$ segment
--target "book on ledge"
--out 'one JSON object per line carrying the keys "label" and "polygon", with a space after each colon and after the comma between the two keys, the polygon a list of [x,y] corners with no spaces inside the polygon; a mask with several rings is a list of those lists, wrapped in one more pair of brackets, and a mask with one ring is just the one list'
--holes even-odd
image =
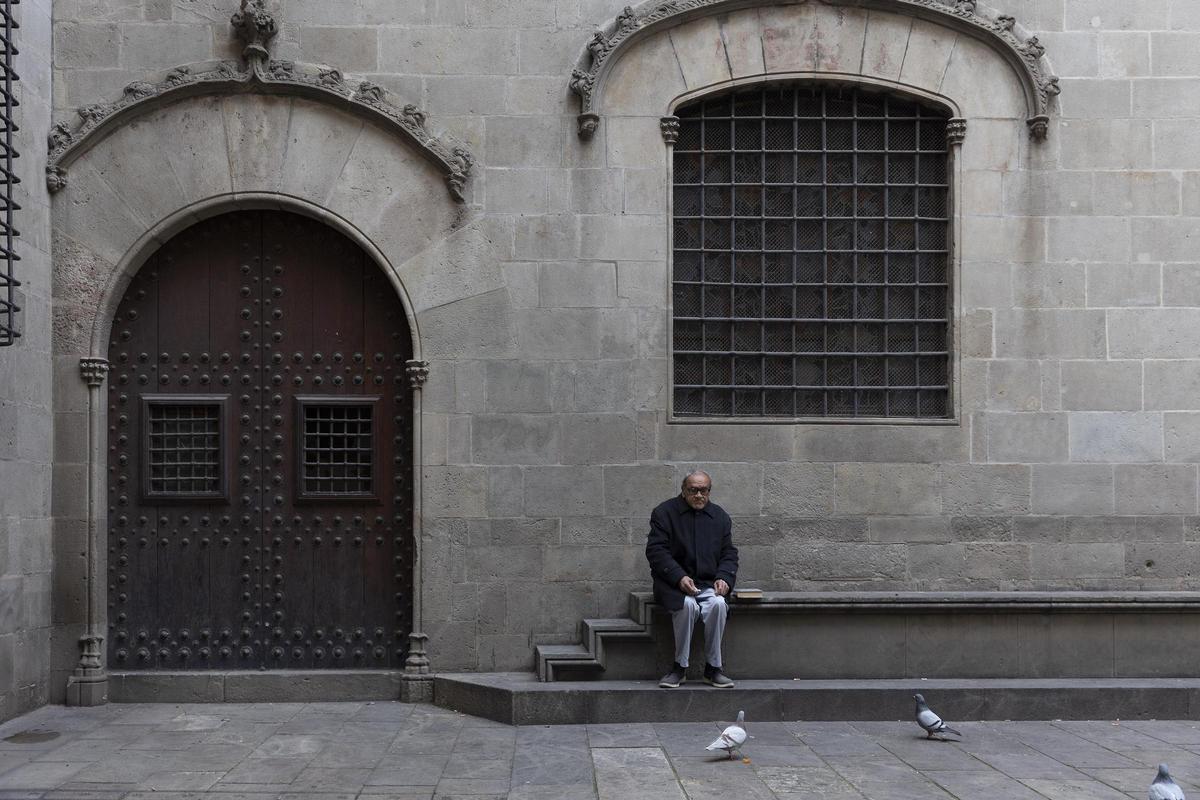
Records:
{"label": "book on ledge", "polygon": [[763,598],[763,590],[756,588],[738,588],[733,590],[732,594],[737,601],[761,601]]}

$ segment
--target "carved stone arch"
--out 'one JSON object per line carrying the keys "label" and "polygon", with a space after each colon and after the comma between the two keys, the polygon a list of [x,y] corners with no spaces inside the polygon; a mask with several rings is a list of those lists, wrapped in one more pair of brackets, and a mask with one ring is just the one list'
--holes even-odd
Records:
{"label": "carved stone arch", "polygon": [[[79,470],[79,482],[55,481],[54,493],[87,529],[80,541],[89,556],[69,578],[89,600],[87,618],[70,623],[80,634],[83,655],[71,690],[74,703],[97,697],[104,679],[103,650],[96,642],[106,635],[105,586],[106,450],[102,445],[108,411],[102,395],[112,316],[131,279],[150,254],[179,231],[206,217],[239,209],[281,209],[311,217],[354,240],[384,272],[404,306],[414,348],[408,372],[414,391],[414,463],[422,463],[420,386],[428,372],[425,360],[430,339],[418,325],[419,316],[454,298],[482,291],[450,279],[438,281],[439,254],[449,243],[481,239],[480,221],[441,192],[442,174],[390,132],[345,111],[306,98],[243,93],[191,97],[156,108],[99,138],[75,158],[71,188],[52,200],[54,331],[53,351],[60,370],[74,374],[76,381],[61,377],[55,397],[57,426],[76,441],[88,442],[87,462],[63,468]],[[413,687],[407,692],[427,692],[429,671],[421,629],[422,585],[418,550],[414,581]],[[417,469],[414,479],[414,527],[420,542],[422,477]],[[87,482],[86,500],[77,499],[79,484]],[[60,673],[75,665],[57,662]]]}
{"label": "carved stone arch", "polygon": [[672,99],[668,105],[668,111],[671,115],[680,107],[707,95],[716,94],[731,88],[766,83],[772,84],[796,81],[806,81],[825,85],[872,86],[943,111],[952,119],[960,119],[964,115],[961,106],[953,97],[908,85],[899,86],[895,82],[876,79],[868,76],[856,76],[850,81],[844,73],[805,73],[770,73],[729,81],[683,92]]}
{"label": "carved stone arch", "polygon": [[244,41],[243,62],[211,61],[177,66],[161,74],[156,81],[136,80],[125,87],[122,97],[114,101],[91,104],[77,109],[79,123],[74,127],[63,121],[54,126],[48,138],[47,185],[52,194],[67,186],[67,170],[71,163],[116,129],[176,101],[197,96],[254,93],[259,95],[300,97],[329,105],[371,122],[401,138],[443,174],[451,195],[460,202],[475,159],[465,147],[443,140],[426,129],[426,114],[414,104],[405,104],[382,87],[369,81],[348,82],[340,69],[331,66],[271,59],[268,47],[278,28],[275,19],[266,12],[263,0],[242,0],[241,9],[230,18],[236,35]]}
{"label": "carved stone arch", "polygon": [[[1042,140],[1048,133],[1050,100],[1059,93],[1058,78],[1047,73],[1043,62],[1044,48],[1035,36],[1025,37],[1018,33],[1014,17],[983,11],[974,0],[806,0],[768,5],[761,0],[650,0],[636,7],[626,6],[622,13],[594,33],[570,79],[570,88],[580,97],[579,137],[590,140],[606,107],[606,95],[615,66],[638,50],[634,45],[647,42],[659,34],[692,22],[711,25],[716,33],[714,52],[704,53],[709,65],[693,65],[697,71],[711,70],[707,86],[777,71],[863,75],[873,54],[865,26],[859,33],[855,51],[853,34],[844,54],[847,63],[857,57],[859,63],[832,64],[827,49],[847,45],[847,41],[825,42],[816,28],[776,28],[767,19],[755,29],[746,25],[735,35],[727,35],[722,22],[740,12],[752,11],[761,16],[799,18],[808,6],[814,16],[826,11],[853,26],[874,12],[924,24],[979,43],[1008,64],[1018,81],[1032,138]],[[781,70],[766,62],[772,45],[783,47],[787,42],[799,57]],[[686,73],[688,67],[676,53],[675,68]],[[904,83],[898,69],[893,81]],[[750,14],[739,15],[744,22]]]}

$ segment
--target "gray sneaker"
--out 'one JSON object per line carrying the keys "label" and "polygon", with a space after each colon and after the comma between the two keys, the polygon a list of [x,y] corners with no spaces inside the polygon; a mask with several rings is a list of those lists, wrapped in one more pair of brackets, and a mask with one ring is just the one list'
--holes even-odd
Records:
{"label": "gray sneaker", "polygon": [[735,684],[733,681],[721,672],[720,668],[716,668],[706,665],[704,673],[704,679],[706,683],[717,688],[733,688]]}
{"label": "gray sneaker", "polygon": [[685,682],[685,668],[681,666],[677,663],[673,663],[672,670],[660,680],[659,685],[662,688],[677,688]]}

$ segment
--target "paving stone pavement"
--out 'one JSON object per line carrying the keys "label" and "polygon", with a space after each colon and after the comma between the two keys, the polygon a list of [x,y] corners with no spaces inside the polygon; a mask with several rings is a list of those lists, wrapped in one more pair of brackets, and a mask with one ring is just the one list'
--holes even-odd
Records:
{"label": "paving stone pavement", "polygon": [[723,796],[752,800],[1113,800],[1145,797],[1157,763],[1166,761],[1188,793],[1200,794],[1200,721],[959,722],[965,738],[959,744],[926,740],[912,721],[747,723],[753,738],[744,749],[751,763],[717,757],[703,749],[718,730],[709,723],[513,727],[425,705],[380,702],[216,705],[116,704],[90,709],[48,707],[0,725],[0,800],[475,800],[695,800]]}

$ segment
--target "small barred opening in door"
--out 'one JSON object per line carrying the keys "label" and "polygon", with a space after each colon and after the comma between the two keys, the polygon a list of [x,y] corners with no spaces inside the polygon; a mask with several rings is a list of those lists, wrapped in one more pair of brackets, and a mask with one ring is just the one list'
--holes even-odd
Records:
{"label": "small barred opening in door", "polygon": [[211,218],[179,234],[149,259],[129,286],[112,325],[108,419],[109,663],[113,670],[401,668],[412,626],[412,393],[404,368],[413,351],[405,311],[382,272],[354,242],[315,221],[281,211],[246,211]]}

